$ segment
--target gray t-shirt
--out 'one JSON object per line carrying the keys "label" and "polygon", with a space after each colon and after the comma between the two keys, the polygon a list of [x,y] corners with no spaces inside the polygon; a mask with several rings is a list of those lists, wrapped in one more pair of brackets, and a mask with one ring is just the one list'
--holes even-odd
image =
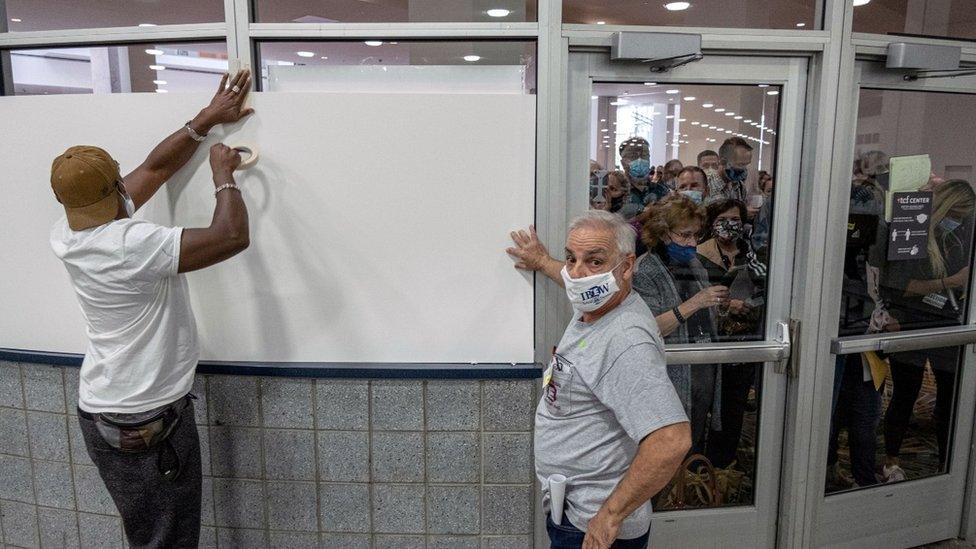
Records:
{"label": "gray t-shirt", "polygon": [[[681,403],[667,374],[663,341],[653,316],[642,299],[633,291],[619,306],[593,323],[585,323],[577,317],[568,326],[544,375],[543,396],[537,407],[535,422],[536,474],[542,484],[544,509],[549,512],[548,476],[557,473],[567,477],[564,513],[574,526],[584,531],[631,465],[641,440],[650,433],[665,426],[688,421]],[[620,540],[641,537],[650,527],[651,505],[648,501],[625,519],[618,533]]]}

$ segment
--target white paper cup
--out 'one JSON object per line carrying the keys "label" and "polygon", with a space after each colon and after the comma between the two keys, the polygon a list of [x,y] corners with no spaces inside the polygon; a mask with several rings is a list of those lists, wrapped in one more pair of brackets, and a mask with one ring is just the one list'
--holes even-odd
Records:
{"label": "white paper cup", "polygon": [[562,520],[566,485],[567,479],[564,475],[558,474],[554,474],[549,476],[548,480],[550,496],[551,518],[555,525],[560,525]]}

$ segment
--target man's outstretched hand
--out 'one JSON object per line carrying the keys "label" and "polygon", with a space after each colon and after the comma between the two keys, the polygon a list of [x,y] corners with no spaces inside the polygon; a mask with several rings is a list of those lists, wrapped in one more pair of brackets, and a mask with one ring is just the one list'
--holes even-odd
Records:
{"label": "man's outstretched hand", "polygon": [[207,133],[213,126],[226,123],[235,123],[254,112],[254,108],[245,108],[244,105],[250,89],[251,75],[249,70],[242,70],[232,77],[228,74],[224,73],[217,91],[208,106],[203,109],[195,121],[201,123],[202,128],[193,127],[200,134]]}

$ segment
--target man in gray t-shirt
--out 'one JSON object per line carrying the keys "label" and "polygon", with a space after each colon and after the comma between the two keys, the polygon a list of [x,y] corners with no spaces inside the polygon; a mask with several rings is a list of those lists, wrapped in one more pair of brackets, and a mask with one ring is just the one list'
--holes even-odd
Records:
{"label": "man in gray t-shirt", "polygon": [[[601,548],[646,546],[651,516],[650,498],[667,484],[690,448],[690,432],[687,417],[666,372],[663,340],[650,310],[630,288],[635,260],[633,231],[618,215],[592,210],[572,222],[566,244],[567,260],[561,274],[575,312],[544,374],[542,397],[536,410],[535,445],[536,474],[542,484],[544,509],[551,514],[549,477],[556,473],[567,477],[562,524],[547,524],[553,547],[581,547]],[[512,235],[517,247],[508,250],[514,256],[535,237],[521,231]]]}

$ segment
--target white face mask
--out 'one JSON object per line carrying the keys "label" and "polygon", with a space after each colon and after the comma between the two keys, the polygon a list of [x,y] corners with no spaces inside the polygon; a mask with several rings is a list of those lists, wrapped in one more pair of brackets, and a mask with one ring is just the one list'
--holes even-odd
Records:
{"label": "white face mask", "polygon": [[613,272],[622,262],[608,272],[575,279],[571,278],[568,272],[568,266],[564,266],[561,272],[567,295],[574,310],[580,313],[592,312],[603,306],[619,289]]}
{"label": "white face mask", "polygon": [[119,192],[123,199],[126,212],[129,217],[132,217],[134,214],[136,209],[133,200],[126,194]]}

